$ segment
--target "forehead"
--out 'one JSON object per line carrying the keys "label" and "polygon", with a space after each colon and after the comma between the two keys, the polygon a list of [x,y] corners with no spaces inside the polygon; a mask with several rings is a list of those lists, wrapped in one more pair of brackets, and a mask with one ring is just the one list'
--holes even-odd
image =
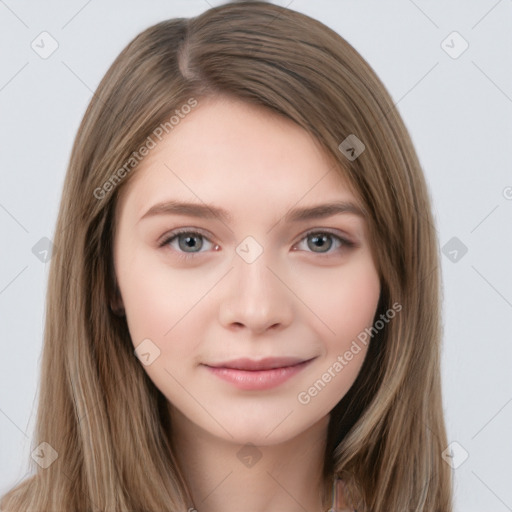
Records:
{"label": "forehead", "polygon": [[182,118],[178,124],[162,138],[138,166],[122,194],[119,202],[130,203],[130,208],[140,217],[151,204],[170,199],[186,199],[226,205],[255,213],[270,209],[289,207],[299,202],[311,203],[319,200],[340,199],[358,203],[333,160],[307,131],[292,121],[267,109],[227,97],[203,98],[194,110]]}

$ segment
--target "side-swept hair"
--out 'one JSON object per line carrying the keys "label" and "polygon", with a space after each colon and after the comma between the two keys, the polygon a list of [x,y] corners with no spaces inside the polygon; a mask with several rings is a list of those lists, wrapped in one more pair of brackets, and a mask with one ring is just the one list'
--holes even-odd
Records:
{"label": "side-swept hair", "polygon": [[[50,263],[38,413],[33,448],[46,441],[59,455],[46,470],[33,463],[35,473],[6,493],[1,502],[2,510],[10,512],[74,511],[187,511],[192,500],[172,450],[172,428],[165,397],[152,383],[134,353],[125,318],[114,315],[110,308],[116,292],[112,255],[116,200],[138,168],[125,166],[156,128],[165,123],[183,104],[213,95],[228,95],[269,109],[294,121],[317,139],[366,210],[372,251],[382,284],[377,317],[398,303],[402,311],[370,340],[365,361],[352,387],[331,412],[325,458],[325,475],[336,473],[345,480],[347,496],[358,511],[452,512],[451,471],[440,455],[447,446],[440,381],[441,295],[438,246],[427,186],[408,132],[387,91],[370,66],[346,40],[320,22],[289,9],[257,1],[221,5],[193,18],[165,20],[143,31],[129,43],[112,64],[92,98],[77,133],[67,171],[54,240],[56,251]],[[350,159],[338,146],[352,134],[366,146],[358,158]]]}

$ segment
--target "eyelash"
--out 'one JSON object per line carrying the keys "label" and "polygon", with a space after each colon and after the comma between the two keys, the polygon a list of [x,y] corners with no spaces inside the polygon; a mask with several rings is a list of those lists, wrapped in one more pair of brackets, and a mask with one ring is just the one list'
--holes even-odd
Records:
{"label": "eyelash", "polygon": [[[355,243],[337,235],[328,230],[323,230],[316,229],[306,232],[296,245],[311,235],[316,234],[322,234],[331,236],[333,238],[338,240],[343,246],[337,250],[349,249],[355,246]],[[185,228],[181,229],[178,229],[168,234],[158,246],[162,248],[170,243],[181,234],[199,235],[210,242],[209,238],[205,234],[200,231]],[[202,253],[187,253],[178,251],[174,251],[177,253],[179,259],[184,260],[190,260]],[[309,251],[313,254],[316,254],[321,257],[330,257],[331,253],[316,253]]]}

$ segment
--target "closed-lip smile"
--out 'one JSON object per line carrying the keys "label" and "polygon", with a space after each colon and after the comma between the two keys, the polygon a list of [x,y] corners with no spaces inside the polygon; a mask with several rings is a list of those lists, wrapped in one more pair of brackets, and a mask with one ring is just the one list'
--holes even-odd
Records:
{"label": "closed-lip smile", "polygon": [[247,358],[242,358],[234,359],[229,361],[211,364],[206,365],[215,368],[228,368],[248,371],[263,370],[268,370],[278,368],[290,367],[304,362],[308,360],[295,357],[271,357],[258,360],[254,360]]}
{"label": "closed-lip smile", "polygon": [[294,357],[273,357],[256,360],[245,358],[240,358],[218,363],[203,364],[207,369],[217,377],[243,390],[261,391],[277,387],[301,371],[315,358],[305,359]]}

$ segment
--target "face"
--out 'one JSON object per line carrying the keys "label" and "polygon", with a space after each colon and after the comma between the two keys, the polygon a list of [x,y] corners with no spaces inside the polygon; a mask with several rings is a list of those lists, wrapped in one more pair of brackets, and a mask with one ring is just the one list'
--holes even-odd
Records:
{"label": "face", "polygon": [[[131,339],[146,373],[169,401],[174,420],[231,442],[270,445],[290,439],[322,421],[351,387],[364,361],[368,346],[353,340],[373,323],[380,292],[380,282],[368,242],[366,220],[357,211],[359,204],[316,141],[298,125],[267,110],[228,98],[204,99],[165,136],[137,167],[117,203],[114,248],[115,269]],[[329,203],[344,204],[345,209],[310,209]]]}

